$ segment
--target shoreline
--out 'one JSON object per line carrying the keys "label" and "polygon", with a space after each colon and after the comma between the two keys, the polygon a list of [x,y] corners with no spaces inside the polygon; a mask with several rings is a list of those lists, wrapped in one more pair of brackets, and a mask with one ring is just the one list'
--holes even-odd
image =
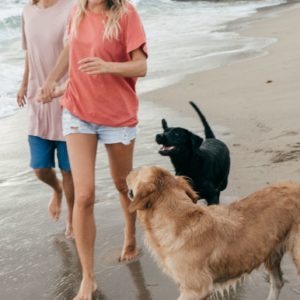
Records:
{"label": "shoreline", "polygon": [[[270,18],[275,17],[283,11],[292,7],[300,4],[300,0],[287,0],[287,3],[276,4],[259,8],[257,8],[255,12],[247,16],[238,18],[234,20],[222,23],[225,28],[211,31],[212,35],[214,32],[238,34],[237,40],[233,38],[228,38],[227,43],[223,45],[224,49],[218,49],[218,52],[214,52],[211,56],[216,58],[217,64],[207,56],[204,62],[204,67],[197,63],[198,69],[190,72],[187,72],[182,69],[180,72],[175,74],[166,76],[151,78],[151,82],[148,82],[142,83],[142,88],[137,87],[138,94],[141,96],[155,91],[173,86],[185,80],[185,78],[191,75],[200,73],[220,68],[232,63],[237,63],[244,60],[251,59],[265,55],[268,50],[276,41],[267,36],[260,41],[251,40],[258,48],[257,52],[253,44],[250,49],[245,50],[240,49],[236,49],[233,51],[227,51],[225,45],[231,44],[229,42],[236,43],[239,38],[254,39],[254,36],[241,34],[243,30],[251,27],[252,25]],[[247,46],[250,41],[242,41],[241,45]],[[154,86],[149,88],[150,83]]]}
{"label": "shoreline", "polygon": [[[238,61],[260,55],[264,52],[264,50],[272,41],[266,39],[259,41],[249,39],[241,40],[235,35],[238,30],[239,26],[248,26],[248,24],[254,21],[261,12],[276,11],[282,7],[292,4],[293,0],[288,0],[288,3],[276,4],[260,8],[256,8],[256,12],[249,12],[250,15],[244,17],[240,17],[232,21],[227,21],[218,25],[225,28],[217,30],[211,30],[211,35],[218,33],[230,34],[229,36],[221,38],[222,42],[218,42],[218,38],[214,40],[215,47],[212,51],[212,55],[208,53],[197,56],[194,52],[192,60],[197,63],[191,66],[195,69],[191,72],[188,72],[185,67],[181,68],[178,64],[180,71],[178,72],[172,72],[170,69],[167,73],[162,70],[152,70],[156,74],[152,79],[152,72],[141,85],[140,95],[160,88],[166,87],[181,81],[187,75],[221,67],[236,60]],[[18,108],[14,104],[14,93],[11,94],[5,98],[0,99],[3,103],[0,106],[0,119],[12,116],[17,113]],[[189,44],[190,50],[191,52],[194,45],[202,43],[196,40],[194,44]],[[191,61],[189,58],[187,61],[183,61],[182,66]],[[19,66],[15,66],[15,68],[20,67],[22,68],[22,64]],[[243,50],[244,45],[247,49]],[[210,43],[213,41],[208,41],[206,42]],[[156,56],[153,61],[158,58]],[[230,36],[232,33],[233,37]]]}
{"label": "shoreline", "polygon": [[[240,29],[239,34],[249,36],[274,38],[278,41],[267,47],[264,55],[231,62],[221,67],[188,75],[181,81],[173,85],[144,94],[140,97],[142,101],[151,101],[158,105],[172,107],[186,117],[197,118],[195,113],[190,107],[187,101],[196,101],[214,128],[214,123],[231,129],[233,137],[229,138],[227,142],[232,143],[233,154],[238,153],[238,163],[242,160],[238,148],[239,140],[245,132],[245,123],[240,113],[244,113],[244,117],[250,125],[247,132],[254,142],[257,134],[262,139],[262,135],[276,135],[274,127],[264,124],[265,121],[272,122],[272,116],[265,112],[272,103],[273,87],[275,91],[274,100],[276,105],[272,106],[272,111],[280,110],[279,94],[285,100],[285,90],[290,98],[295,97],[294,101],[290,99],[290,106],[285,109],[285,113],[294,114],[292,105],[296,105],[296,96],[299,92],[295,80],[298,71],[293,63],[297,63],[299,45],[296,26],[290,34],[288,23],[295,22],[295,15],[300,14],[300,7],[299,3],[285,6],[273,17],[260,20]],[[296,132],[286,124],[287,138],[283,134],[282,138],[290,142],[297,133],[299,126],[294,126]],[[286,73],[289,65],[294,75],[289,80],[282,71],[274,74],[275,70],[283,68]],[[261,156],[261,150],[247,144],[246,150],[256,152],[257,156]],[[279,155],[285,151],[276,146],[277,150],[267,149],[269,154]],[[269,144],[264,140],[259,141],[273,148],[274,142]],[[241,126],[237,128],[235,117],[241,122]],[[253,186],[257,188],[261,185],[250,185],[247,190],[251,191]],[[283,52],[288,54],[284,56],[286,61],[280,61]],[[296,116],[288,122],[297,125],[293,120],[297,120]],[[282,179],[289,179],[286,171]],[[276,27],[283,24],[285,28],[274,28],[274,23]],[[256,91],[253,96],[257,99],[251,98],[252,91]],[[291,15],[291,21],[287,19],[286,15]],[[287,164],[293,159],[288,157]],[[290,88],[278,86],[284,84]],[[225,100],[228,107],[223,107]],[[300,179],[299,175],[294,171],[295,175]],[[219,104],[221,109],[215,109]],[[260,104],[262,109],[257,111]],[[298,152],[296,152],[296,159],[298,159]],[[229,107],[233,110],[228,112]],[[198,128],[202,130],[202,125]],[[277,113],[276,117],[280,118]],[[273,173],[275,182],[276,178]]]}

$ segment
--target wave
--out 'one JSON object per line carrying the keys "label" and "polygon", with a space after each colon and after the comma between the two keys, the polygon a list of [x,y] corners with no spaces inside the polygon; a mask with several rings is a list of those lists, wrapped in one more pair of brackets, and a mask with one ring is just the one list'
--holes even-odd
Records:
{"label": "wave", "polygon": [[[174,82],[191,72],[196,72],[221,65],[224,57],[229,59],[242,56],[253,55],[259,55],[272,40],[242,37],[236,33],[226,31],[226,24],[231,21],[248,16],[256,12],[259,7],[274,6],[286,2],[286,0],[231,0],[209,1],[139,0],[132,0],[133,4],[137,6],[142,18],[146,31],[149,49],[149,69],[148,76],[139,83],[139,91],[153,90],[163,85],[167,85]],[[21,15],[23,6],[29,0],[3,0],[0,4],[0,80],[1,84],[0,97],[0,117],[9,115],[15,112],[15,94],[22,77],[23,63],[21,44]]]}
{"label": "wave", "polygon": [[134,5],[138,5],[141,1],[142,0],[132,0],[132,2]]}
{"label": "wave", "polygon": [[0,20],[0,39],[3,40],[20,35],[21,23],[21,17],[19,16],[11,16]]}
{"label": "wave", "polygon": [[0,97],[0,116],[1,118],[10,116],[14,114],[18,109],[17,106],[16,101],[14,98],[10,97]]}

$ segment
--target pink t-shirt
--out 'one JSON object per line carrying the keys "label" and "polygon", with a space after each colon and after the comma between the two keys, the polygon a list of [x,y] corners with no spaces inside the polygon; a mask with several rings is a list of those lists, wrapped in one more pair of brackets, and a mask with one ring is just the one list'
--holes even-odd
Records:
{"label": "pink t-shirt", "polygon": [[[40,87],[42,86],[50,72],[54,67],[59,55],[63,48],[70,11],[74,4],[74,0],[58,0],[58,2],[49,8],[43,9],[35,5],[28,4],[24,7],[23,14],[23,48],[27,51],[29,62],[29,78],[27,96],[28,101],[29,123],[29,135],[37,136],[49,140],[65,140],[62,133],[61,110],[59,99],[52,100],[53,102],[46,104],[39,103],[35,97]],[[66,77],[61,80],[61,83],[65,81]]]}
{"label": "pink t-shirt", "polygon": [[[69,39],[70,47],[69,82],[65,93],[62,99],[62,105],[82,120],[100,125],[113,126],[111,127],[135,126],[137,123],[138,100],[135,89],[137,78],[127,78],[105,74],[91,76],[78,70],[78,61],[87,57],[99,57],[105,61],[116,62],[126,62],[131,60],[130,53],[134,50],[141,48],[147,56],[145,32],[139,16],[133,5],[128,4],[128,10],[119,21],[120,29],[119,38],[108,39],[103,37],[107,18],[106,13],[95,13],[88,11],[86,13],[77,29],[77,36],[71,35]],[[76,11],[76,6],[72,11],[70,21]]]}

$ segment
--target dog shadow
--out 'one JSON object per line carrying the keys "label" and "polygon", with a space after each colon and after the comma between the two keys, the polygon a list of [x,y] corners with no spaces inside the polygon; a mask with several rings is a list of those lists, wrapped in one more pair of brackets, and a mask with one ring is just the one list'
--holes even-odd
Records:
{"label": "dog shadow", "polygon": [[152,300],[152,298],[150,292],[147,287],[144,276],[141,264],[139,260],[137,260],[130,263],[126,264],[127,267],[133,280],[135,286],[138,292],[137,298],[135,299],[142,300]]}

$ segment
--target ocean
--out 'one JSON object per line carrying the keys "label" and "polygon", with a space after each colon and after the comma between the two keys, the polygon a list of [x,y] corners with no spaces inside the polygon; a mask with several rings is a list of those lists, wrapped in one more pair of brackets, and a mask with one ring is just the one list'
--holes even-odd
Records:
{"label": "ocean", "polygon": [[[150,91],[176,82],[188,74],[220,66],[226,61],[248,56],[261,55],[265,47],[274,42],[274,39],[245,37],[233,31],[226,31],[226,23],[252,15],[260,8],[277,5],[287,2],[283,0],[229,1],[184,1],[162,0],[135,0],[133,1],[141,15],[146,30],[149,52],[149,75],[138,83],[138,93]],[[21,45],[21,20],[22,8],[29,0],[2,0],[0,4],[0,119],[14,114],[18,109],[16,105],[16,94],[22,78],[24,54]]]}

